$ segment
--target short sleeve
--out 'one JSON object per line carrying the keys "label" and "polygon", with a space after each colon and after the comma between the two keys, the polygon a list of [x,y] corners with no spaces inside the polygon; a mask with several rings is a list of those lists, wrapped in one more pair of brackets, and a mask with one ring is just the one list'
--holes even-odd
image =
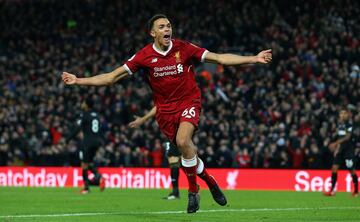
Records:
{"label": "short sleeve", "polygon": [[191,43],[187,42],[186,46],[186,50],[190,55],[193,58],[201,62],[203,62],[205,61],[205,57],[208,52],[209,51],[204,48],[199,47]]}
{"label": "short sleeve", "polygon": [[136,72],[142,67],[141,64],[142,59],[141,56],[141,52],[140,54],[139,52],[134,55],[126,62],[125,61],[124,67],[127,72],[131,75]]}

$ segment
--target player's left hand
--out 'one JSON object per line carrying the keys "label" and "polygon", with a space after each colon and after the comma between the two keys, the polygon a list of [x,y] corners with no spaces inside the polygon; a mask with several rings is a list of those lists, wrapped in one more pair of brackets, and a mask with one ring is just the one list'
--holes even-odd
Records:
{"label": "player's left hand", "polygon": [[268,50],[264,50],[258,53],[259,54],[255,57],[257,57],[257,61],[258,63],[262,63],[266,64],[272,61],[272,50],[270,49],[266,49]]}

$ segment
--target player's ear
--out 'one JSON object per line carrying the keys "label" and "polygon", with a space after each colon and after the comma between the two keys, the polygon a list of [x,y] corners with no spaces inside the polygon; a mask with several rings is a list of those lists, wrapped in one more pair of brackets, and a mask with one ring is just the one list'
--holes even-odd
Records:
{"label": "player's ear", "polygon": [[155,33],[154,29],[151,29],[150,34],[154,39],[155,37]]}

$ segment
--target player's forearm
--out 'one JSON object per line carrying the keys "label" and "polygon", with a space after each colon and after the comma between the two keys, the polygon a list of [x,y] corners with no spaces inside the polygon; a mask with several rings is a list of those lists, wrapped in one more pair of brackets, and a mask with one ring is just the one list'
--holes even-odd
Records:
{"label": "player's forearm", "polygon": [[257,63],[257,57],[255,56],[243,56],[232,54],[219,54],[219,56],[218,60],[220,64],[227,65],[235,65],[248,64],[252,64]]}
{"label": "player's forearm", "polygon": [[342,138],[337,140],[335,143],[339,145],[349,140],[350,140],[351,136],[350,135],[346,135],[346,136]]}
{"label": "player's forearm", "polygon": [[76,84],[81,85],[91,85],[96,86],[111,85],[127,76],[128,76],[128,74],[122,66],[118,68],[111,72],[97,75],[91,77],[83,78],[77,78],[76,80]]}
{"label": "player's forearm", "polygon": [[68,142],[72,139],[79,133],[80,129],[81,128],[77,127],[75,129],[70,132],[70,134],[65,137],[65,140]]}
{"label": "player's forearm", "polygon": [[154,106],[144,117],[143,115],[143,120],[144,122],[153,117],[154,115],[155,117],[156,111],[156,106]]}
{"label": "player's forearm", "polygon": [[205,60],[206,62],[223,64],[224,65],[234,65],[249,64],[253,64],[258,62],[258,60],[257,56],[242,56],[234,54],[220,54],[209,52],[208,52],[205,57]]}
{"label": "player's forearm", "polygon": [[100,74],[95,76],[84,78],[77,78],[76,80],[76,84],[79,85],[88,85],[97,86],[110,85],[114,83],[115,81],[114,75],[113,77],[111,74],[112,73],[106,73],[104,74]]}

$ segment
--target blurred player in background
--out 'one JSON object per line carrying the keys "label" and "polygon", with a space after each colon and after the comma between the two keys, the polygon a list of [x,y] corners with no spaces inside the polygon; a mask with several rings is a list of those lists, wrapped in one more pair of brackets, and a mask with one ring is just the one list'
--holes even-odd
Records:
{"label": "blurred player in background", "polygon": [[354,186],[354,190],[352,194],[354,197],[358,197],[358,178],[355,169],[355,164],[354,143],[355,143],[353,135],[353,126],[351,122],[350,113],[347,109],[342,109],[339,114],[339,121],[337,126],[336,137],[336,141],[329,144],[329,148],[334,154],[334,159],[332,167],[331,185],[331,189],[329,192],[323,193],[327,196],[335,196],[335,187],[337,180],[337,172],[340,166],[345,162],[346,167],[350,171],[352,178]]}
{"label": "blurred player in background", "polygon": [[263,63],[269,63],[272,59],[272,55],[271,50],[264,50],[254,56],[243,56],[232,54],[219,54],[210,52],[204,48],[198,47],[188,42],[176,39],[172,39],[172,27],[170,22],[165,15],[159,14],[152,17],[149,21],[149,26],[150,34],[154,40],[153,44],[148,44],[134,55],[122,66],[110,72],[86,78],[78,78],[74,74],[63,72],[62,79],[65,84],[71,85],[75,84],[80,85],[93,85],[97,86],[110,85],[128,76],[132,75],[140,69],[144,70],[149,84],[153,92],[153,96],[154,104],[157,108],[156,115],[156,119],[161,130],[172,143],[176,144],[182,155],[181,160],[183,169],[187,177],[189,186],[188,193],[188,202],[187,213],[194,213],[200,208],[200,202],[199,187],[197,183],[197,174],[202,174],[204,179],[209,186],[217,203],[221,205],[226,205],[227,201],[214,178],[208,174],[201,159],[197,157],[197,148],[192,141],[193,135],[198,126],[199,118],[201,110],[201,93],[195,80],[194,65],[194,61],[217,63],[225,65],[233,65]]}
{"label": "blurred player in background", "polygon": [[[103,191],[105,187],[105,182],[101,175],[96,168],[93,163],[93,159],[99,147],[103,144],[100,131],[100,123],[99,116],[93,109],[93,102],[89,97],[82,102],[81,107],[83,111],[80,116],[76,123],[76,127],[67,139],[69,141],[82,130],[83,138],[79,154],[82,170],[82,174],[84,185],[84,187],[81,191],[82,194],[87,194],[90,190],[89,185],[96,185],[100,187],[100,191]],[[88,169],[95,175],[93,179],[89,180],[88,175]]]}
{"label": "blurred player in background", "polygon": [[[179,180],[179,171],[181,154],[175,145],[174,145],[169,141],[168,140],[165,144],[166,154],[168,161],[170,169],[170,173],[172,185],[172,192],[166,197],[163,198],[169,200],[179,199],[180,195],[178,186]],[[150,118],[155,116],[156,112],[156,107],[153,107],[148,113],[141,117],[135,116],[135,120],[129,123],[129,127],[132,128],[136,128],[143,124],[144,123]]]}

